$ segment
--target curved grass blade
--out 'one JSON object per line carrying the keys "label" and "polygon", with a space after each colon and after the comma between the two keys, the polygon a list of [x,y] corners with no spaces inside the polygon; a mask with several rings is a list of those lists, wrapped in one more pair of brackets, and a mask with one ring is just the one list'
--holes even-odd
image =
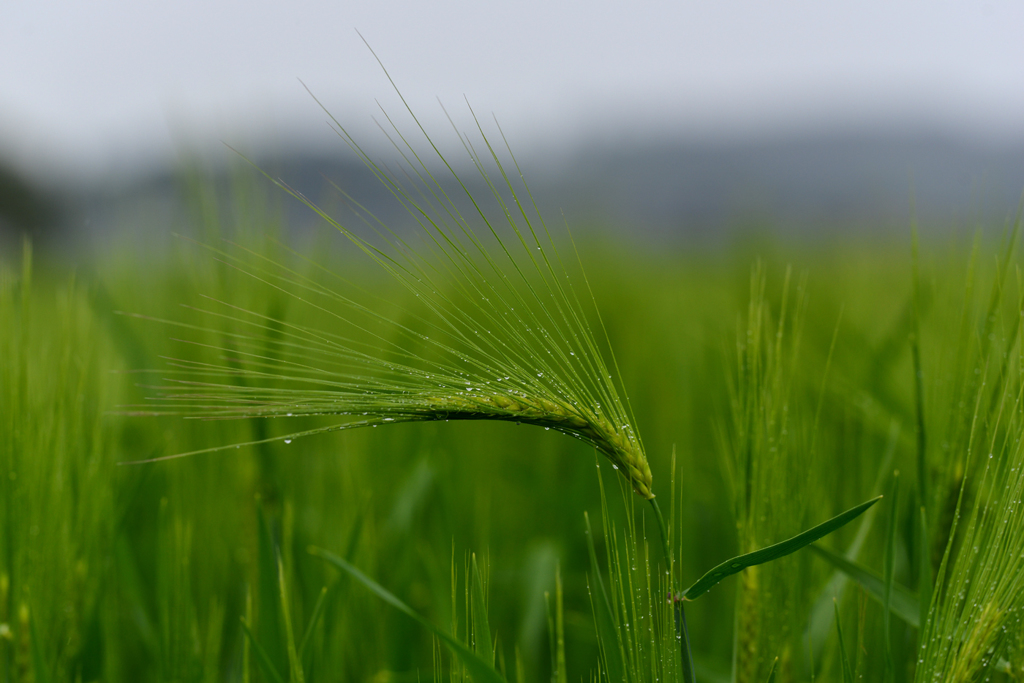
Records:
{"label": "curved grass blade", "polygon": [[778,656],[773,661],[772,665],[765,683],[774,683],[776,676],[777,667],[778,661]]}
{"label": "curved grass blade", "polygon": [[[839,554],[813,543],[810,548],[829,562],[836,568],[858,583],[867,593],[871,597],[881,605],[885,606],[885,582],[883,578],[859,564],[853,562]],[[918,596],[903,585],[893,582],[890,602],[890,610],[896,616],[912,627],[919,628]]]}
{"label": "curved grass blade", "polygon": [[429,630],[433,635],[446,644],[465,666],[475,683],[506,683],[504,678],[486,661],[459,640],[431,623],[398,598],[343,559],[321,548],[310,547],[309,552],[320,557],[357,580],[377,596]]}
{"label": "curved grass blade", "polygon": [[748,567],[759,565],[775,560],[790,554],[837,530],[857,517],[880,500],[883,496],[879,496],[852,508],[812,528],[779,543],[727,560],[709,571],[680,595],[692,601],[701,596],[725,578],[739,572]]}

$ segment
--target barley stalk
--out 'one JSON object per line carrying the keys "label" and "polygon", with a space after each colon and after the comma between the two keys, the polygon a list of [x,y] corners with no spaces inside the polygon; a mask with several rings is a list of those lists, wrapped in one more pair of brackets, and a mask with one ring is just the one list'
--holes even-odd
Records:
{"label": "barley stalk", "polygon": [[[208,297],[212,308],[200,311],[238,331],[183,325],[193,337],[205,335],[214,342],[190,340],[198,356],[213,354],[215,359],[175,358],[160,395],[142,413],[195,416],[206,419],[345,416],[346,422],[249,442],[285,441],[320,432],[413,421],[492,420],[531,424],[574,436],[602,452],[639,495],[653,500],[651,471],[628,404],[613,380],[614,356],[610,368],[604,359],[609,340],[581,267],[579,272],[586,291],[577,293],[567,267],[524,182],[519,189],[473,114],[485,151],[482,155],[461,132],[458,138],[490,192],[501,219],[491,217],[428,136],[426,141],[471,208],[456,202],[416,150],[395,127],[389,135],[412,188],[367,155],[334,119],[335,130],[421,226],[422,247],[370,220],[375,236],[363,237],[278,180],[269,178],[325,220],[413,297],[411,306],[395,314],[382,313],[399,305],[394,299],[367,302],[375,296],[347,283],[323,282],[327,269],[314,265],[311,272],[282,264],[280,253],[262,254],[234,245],[210,249],[227,268],[238,272],[279,306],[261,310]],[[279,313],[285,308],[330,318],[352,328],[344,337]],[[221,450],[223,446],[158,459]],[[509,149],[508,154],[519,178],[523,177]],[[597,335],[587,318],[597,318]]]}
{"label": "barley stalk", "polygon": [[606,417],[541,398],[532,398],[525,395],[514,397],[499,394],[464,396],[460,395],[432,396],[426,399],[428,407],[424,418],[430,420],[491,420],[514,421],[553,429],[581,439],[592,445],[609,458],[615,468],[627,476],[638,494],[648,499],[655,498],[651,491],[652,477],[648,462],[629,426],[617,429]]}
{"label": "barley stalk", "polygon": [[[524,393],[504,394],[471,392],[452,393],[402,394],[385,403],[378,395],[372,403],[367,398],[336,393],[326,406],[309,400],[281,403],[260,392],[244,390],[245,404],[237,404],[238,388],[227,385],[190,382],[197,391],[189,394],[166,394],[164,409],[145,411],[152,415],[180,415],[199,414],[208,418],[334,415],[360,415],[370,418],[270,439],[290,442],[295,438],[313,433],[401,422],[427,421],[485,420],[522,423],[552,429],[579,439],[593,446],[610,460],[614,468],[630,481],[636,493],[647,499],[653,499],[651,471],[642,447],[628,423],[618,428],[603,414],[546,398],[532,397]],[[218,447],[153,459],[160,460],[225,449],[230,446]]]}

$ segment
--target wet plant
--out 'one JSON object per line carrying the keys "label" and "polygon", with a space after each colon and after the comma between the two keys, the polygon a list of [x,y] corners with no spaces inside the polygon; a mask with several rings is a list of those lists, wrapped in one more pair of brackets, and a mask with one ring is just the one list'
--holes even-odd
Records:
{"label": "wet plant", "polygon": [[[478,681],[682,681],[1021,680],[1022,409],[1021,292],[1016,266],[1017,222],[1008,222],[1000,244],[938,249],[927,239],[895,251],[786,252],[807,267],[778,267],[779,258],[722,260],[680,253],[665,262],[545,223],[501,129],[470,114],[471,136],[453,130],[454,155],[405,108],[406,124],[383,114],[388,161],[362,148],[336,120],[335,132],[404,209],[408,220],[384,224],[339,186],[341,211],[317,205],[283,180],[236,182],[227,204],[203,178],[191,178],[188,218],[202,227],[152,262],[111,255],[79,281],[34,273],[31,253],[0,271],[4,358],[0,431],[0,680],[417,680]],[[348,248],[342,257],[320,242],[315,251],[293,247],[261,198],[277,194],[303,203]],[[116,468],[113,461],[172,462]],[[140,412],[190,419],[137,419]]]}
{"label": "wet plant", "polygon": [[[171,362],[181,375],[160,388],[159,407],[147,413],[215,419],[334,418],[331,424],[235,444],[223,444],[145,461],[150,462],[278,441],[286,443],[315,434],[409,422],[491,420],[538,426],[582,440],[606,457],[635,493],[649,501],[660,539],[660,559],[647,561],[649,613],[654,624],[653,589],[669,597],[671,619],[662,619],[661,632],[673,645],[672,666],[664,665],[664,676],[690,683],[696,679],[684,607],[730,575],[743,572],[744,585],[756,585],[760,565],[785,557],[849,523],[878,501],[871,499],[786,540],[758,544],[755,503],[765,497],[751,489],[791,484],[757,477],[756,472],[786,471],[746,445],[739,518],[745,519],[743,554],[716,565],[688,588],[680,590],[668,528],[653,488],[653,477],[628,399],[614,373],[616,364],[607,333],[572,239],[560,246],[540,214],[509,144],[497,126],[501,146],[494,145],[471,108],[477,138],[453,130],[489,195],[494,210],[488,211],[402,99],[409,117],[422,134],[427,153],[418,149],[385,112],[385,133],[402,166],[396,172],[373,160],[337,120],[330,117],[333,129],[404,208],[418,229],[411,234],[399,232],[361,211],[366,237],[278,179],[266,177],[314,212],[399,284],[411,299],[400,308],[351,293],[351,283],[322,284],[299,269],[246,249],[210,247],[215,256],[267,290],[284,294],[291,306],[309,307],[318,316],[336,317],[354,330],[349,337],[218,300],[200,313],[225,320],[239,330],[209,348],[219,356],[215,362],[180,359]],[[762,361],[772,368],[781,363],[781,346],[763,351],[755,346],[746,355],[742,387],[752,387],[753,397],[740,399],[749,418],[740,426],[741,438],[760,437],[766,417],[759,413],[764,391],[780,393],[778,385],[763,387]],[[339,557],[316,551],[406,614],[414,614],[407,606]],[[488,667],[465,645],[441,636],[480,681]],[[781,520],[777,527],[796,532],[801,518]],[[763,314],[752,308],[751,326],[764,325]],[[776,383],[781,375],[770,368],[767,375]],[[358,210],[363,207],[337,188]],[[755,292],[751,306],[761,306]],[[660,561],[663,571],[650,574]]]}

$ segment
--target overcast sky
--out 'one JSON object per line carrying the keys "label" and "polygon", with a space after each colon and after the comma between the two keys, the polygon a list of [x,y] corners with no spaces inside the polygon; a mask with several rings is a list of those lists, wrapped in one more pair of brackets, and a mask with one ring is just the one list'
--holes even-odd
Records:
{"label": "overcast sky", "polygon": [[577,144],[595,135],[710,137],[790,133],[809,129],[887,124],[937,129],[991,140],[1024,140],[1024,2],[1012,1],[807,0],[628,3],[591,0],[573,2],[399,1],[320,2],[95,0],[91,2],[7,0],[0,23],[0,152],[37,171],[57,169],[69,174],[128,168],[149,158],[168,156],[187,139],[216,148],[218,139],[245,146],[269,140],[301,138],[305,145],[335,145],[324,125],[324,115],[296,79],[301,78],[336,116],[362,135],[379,100],[391,111],[398,109],[385,76],[355,30],[359,30],[380,57],[411,104],[431,127],[443,123],[436,97],[462,116],[464,94],[480,114],[496,114],[517,147],[534,150]]}

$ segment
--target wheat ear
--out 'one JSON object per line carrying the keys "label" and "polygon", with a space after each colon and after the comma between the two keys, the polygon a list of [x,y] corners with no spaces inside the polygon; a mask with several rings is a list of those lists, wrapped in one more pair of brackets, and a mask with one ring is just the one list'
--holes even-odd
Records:
{"label": "wheat ear", "polygon": [[580,439],[592,445],[607,457],[615,468],[628,477],[636,493],[647,499],[652,499],[652,474],[645,455],[636,439],[629,435],[629,429],[616,429],[607,418],[592,412],[588,412],[543,398],[532,398],[525,395],[514,397],[499,394],[485,395],[469,395],[430,396],[425,399],[427,420],[487,420],[514,421],[553,429]]}
{"label": "wheat ear", "polygon": [[[286,441],[309,434],[405,421],[470,420],[512,421],[540,426],[577,437],[603,453],[640,496],[653,501],[652,474],[629,405],[614,382],[615,360],[604,362],[611,345],[580,263],[579,274],[585,290],[578,292],[555,243],[524,184],[517,191],[511,178],[522,177],[513,155],[514,176],[503,164],[474,116],[486,154],[480,155],[466,137],[459,136],[501,217],[488,214],[428,136],[426,140],[473,211],[466,215],[396,128],[392,140],[412,187],[407,187],[373,161],[332,117],[336,131],[419,225],[424,242],[414,248],[409,240],[370,218],[371,237],[363,237],[279,180],[266,176],[323,219],[416,299],[400,320],[377,312],[376,295],[334,278],[315,263],[311,275],[282,263],[277,253],[269,257],[236,244],[228,250],[207,246],[227,268],[239,271],[270,298],[283,302],[273,315],[212,298],[216,310],[196,310],[228,322],[236,332],[164,321],[220,338],[220,343],[189,342],[219,356],[212,362],[176,358],[172,364],[185,379],[169,379],[175,386],[161,387],[163,407],[146,413],[186,415],[210,419],[320,416],[350,416],[352,421],[261,440]],[[280,316],[285,304],[314,313],[321,320],[313,327]],[[323,328],[324,321],[340,324],[343,332]],[[601,340],[587,321],[594,317]],[[217,447],[171,457],[221,450]],[[397,302],[385,300],[382,308],[392,308]]]}

